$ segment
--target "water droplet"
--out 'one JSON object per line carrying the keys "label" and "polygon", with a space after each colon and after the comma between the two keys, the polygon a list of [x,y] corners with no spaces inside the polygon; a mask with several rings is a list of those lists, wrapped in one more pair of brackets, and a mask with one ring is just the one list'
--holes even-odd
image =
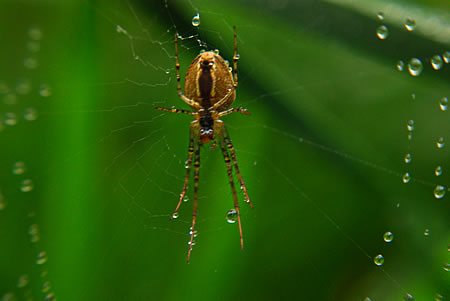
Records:
{"label": "water droplet", "polygon": [[444,147],[445,145],[445,141],[444,137],[440,137],[436,143],[436,144],[439,149]]}
{"label": "water droplet", "polygon": [[414,30],[416,26],[416,22],[415,19],[411,18],[407,18],[405,22],[405,27],[408,31],[412,31]]}
{"label": "water droplet", "polygon": [[379,254],[375,256],[373,262],[374,260],[374,263],[378,266],[382,266],[384,263],[384,259],[383,255]]}
{"label": "water droplet", "polygon": [[25,68],[30,69],[34,69],[38,67],[38,62],[35,58],[31,57],[26,57],[23,63]]}
{"label": "water droplet", "polygon": [[44,300],[52,301],[56,301],[56,298],[55,293],[51,292],[52,293],[48,293],[45,297]]}
{"label": "water droplet", "polygon": [[403,176],[402,180],[405,184],[410,182],[411,177],[409,172],[406,172]]}
{"label": "water droplet", "polygon": [[372,301],[372,299],[368,297],[366,297],[362,300],[365,301]]}
{"label": "water droplet", "polygon": [[448,99],[447,97],[443,97],[440,101],[439,106],[440,104],[440,108],[442,111],[446,111],[448,108]]}
{"label": "water droplet", "polygon": [[165,69],[165,73],[168,74],[170,74],[170,69],[166,68],[168,69]]}
{"label": "water droplet", "polygon": [[230,67],[228,68],[229,72],[232,72],[233,68],[232,70],[232,67]]}
{"label": "water droplet", "polygon": [[441,167],[443,166],[437,166],[435,170],[435,175],[438,176],[442,175],[443,168]]}
{"label": "water droplet", "polygon": [[184,196],[183,201],[184,202],[188,202],[189,201],[189,197],[188,196]]}
{"label": "water droplet", "polygon": [[450,271],[450,264],[447,263],[446,265],[445,263],[443,269],[448,272]]}
{"label": "water droplet", "polygon": [[398,61],[396,66],[398,71],[403,71],[405,66],[405,65],[404,61],[400,60]]}
{"label": "water droplet", "polygon": [[39,92],[40,96],[45,97],[47,97],[51,95],[52,94],[51,91],[50,87],[46,84],[42,84],[40,87]]}
{"label": "water droplet", "polygon": [[33,224],[29,227],[29,231],[28,232],[30,236],[30,241],[33,243],[35,243],[39,241],[40,240],[39,229],[37,224]]}
{"label": "water droplet", "polygon": [[392,232],[386,232],[383,237],[384,241],[389,243],[390,241],[391,243],[394,237]]}
{"label": "water droplet", "polygon": [[413,137],[412,133],[409,133],[407,137],[409,141],[410,140],[411,141]]}
{"label": "water droplet", "polygon": [[17,103],[17,98],[16,94],[12,93],[7,93],[3,98],[3,100],[4,104],[8,105],[12,105]]}
{"label": "water droplet", "polygon": [[140,56],[139,55],[135,55],[134,58],[136,60],[140,60]]}
{"label": "water droplet", "polygon": [[28,79],[22,79],[18,81],[16,85],[16,91],[19,95],[20,94],[24,95],[29,93],[31,89],[31,81]]}
{"label": "water droplet", "polygon": [[240,59],[240,55],[238,52],[235,57],[236,60],[239,60]]}
{"label": "water droplet", "polygon": [[437,293],[436,292],[435,299],[433,300],[438,301],[443,301],[444,299],[444,298],[441,294]]}
{"label": "water droplet", "polygon": [[39,265],[41,265],[47,262],[47,255],[45,251],[41,251],[43,252],[38,253],[36,263]]}
{"label": "water droplet", "polygon": [[40,40],[42,37],[42,33],[41,29],[35,26],[34,26],[30,28],[28,32],[29,37],[34,40]]}
{"label": "water droplet", "polygon": [[431,64],[433,68],[433,69],[438,70],[442,68],[443,64],[443,60],[441,56],[440,55],[436,55],[431,58]]}
{"label": "water droplet", "polygon": [[408,121],[407,122],[407,129],[410,133],[411,132],[414,130],[415,126],[415,122],[414,120],[410,120]]}
{"label": "water droplet", "polygon": [[21,275],[18,280],[17,285],[18,288],[22,288],[26,286],[29,282],[29,276],[26,274],[22,275]]}
{"label": "water droplet", "polygon": [[385,20],[384,19],[384,13],[380,11],[380,12],[377,13],[377,18],[381,21]]}
{"label": "water droplet", "polygon": [[127,31],[121,26],[117,24],[116,27],[116,31],[119,33],[127,34]]}
{"label": "water droplet", "polygon": [[31,107],[27,107],[29,108],[25,108],[24,115],[24,119],[28,121],[33,121],[37,119],[38,115],[38,113],[36,109]]}
{"label": "water droplet", "polygon": [[195,230],[193,233],[192,230],[190,230],[189,233],[189,235],[193,235],[194,238],[197,237],[198,232]]}
{"label": "water droplet", "polygon": [[411,162],[412,158],[411,154],[409,153],[407,153],[404,158],[404,162],[407,164]]}
{"label": "water droplet", "polygon": [[228,60],[224,60],[224,61],[228,68],[229,64],[230,65]]}
{"label": "water droplet", "polygon": [[219,50],[218,49],[214,49],[214,53],[218,55],[219,55]]}
{"label": "water droplet", "polygon": [[396,208],[400,208],[400,203],[397,203],[396,206]]}
{"label": "water droplet", "polygon": [[200,17],[198,13],[192,18],[192,25],[197,27],[198,26],[200,25]]}
{"label": "water droplet", "polygon": [[12,169],[13,174],[18,175],[19,175],[24,173],[26,169],[25,167],[25,163],[21,161],[18,161],[13,164],[13,171]]}
{"label": "water droplet", "polygon": [[424,236],[430,236],[431,234],[430,230],[429,229],[425,229],[424,232]]}
{"label": "water droplet", "polygon": [[226,219],[228,223],[232,224],[236,222],[238,218],[238,215],[236,210],[234,209],[232,209],[228,211],[226,215]]}
{"label": "water droplet", "polygon": [[179,213],[178,212],[175,212],[174,214],[173,212],[172,219],[177,219],[179,217]]}
{"label": "water droplet", "polygon": [[194,247],[196,243],[193,239],[192,243],[190,240],[188,243],[188,245],[192,247],[193,245]]}
{"label": "water droplet", "polygon": [[446,51],[442,56],[445,63],[449,63],[450,61],[450,51]]}
{"label": "water droplet", "polygon": [[41,291],[45,293],[49,291],[51,289],[51,285],[50,281],[45,281],[42,285]]}
{"label": "water droplet", "polygon": [[411,95],[412,100],[415,100],[416,99],[416,95],[417,94],[413,93]]}
{"label": "water droplet", "polygon": [[34,186],[32,180],[28,179],[24,180],[23,180],[21,184],[20,190],[23,192],[28,192],[32,190],[33,190]]}
{"label": "water droplet", "polygon": [[40,48],[40,43],[36,41],[29,41],[26,46],[26,47],[31,53],[35,53],[39,52]]}
{"label": "water droplet", "polygon": [[389,31],[387,27],[388,26],[382,25],[377,28],[376,33],[377,37],[382,40],[386,39],[389,35]]}
{"label": "water droplet", "polygon": [[446,188],[444,186],[438,185],[437,185],[434,190],[434,195],[436,199],[440,199],[444,197],[446,192]]}
{"label": "water droplet", "polygon": [[5,112],[5,117],[4,121],[3,121],[5,125],[9,126],[13,126],[17,124],[18,121],[17,118],[16,114],[11,112],[7,112],[6,114]]}
{"label": "water droplet", "polygon": [[412,76],[419,76],[423,69],[423,65],[420,59],[416,58],[412,58],[409,62],[408,64],[408,68],[409,72]]}
{"label": "water droplet", "polygon": [[415,300],[414,296],[408,293],[404,296],[404,300],[407,301],[413,301]]}
{"label": "water droplet", "polygon": [[201,54],[207,51],[205,49],[201,49],[199,53]]}

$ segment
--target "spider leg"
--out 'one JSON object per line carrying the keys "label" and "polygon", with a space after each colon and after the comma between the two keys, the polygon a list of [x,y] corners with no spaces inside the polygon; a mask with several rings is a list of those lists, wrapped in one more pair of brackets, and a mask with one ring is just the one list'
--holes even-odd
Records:
{"label": "spider leg", "polygon": [[243,114],[250,115],[251,113],[247,111],[247,109],[241,107],[239,108],[231,108],[227,110],[221,112],[217,114],[219,119],[220,118],[223,116],[230,114],[234,112],[238,112]]}
{"label": "spider leg", "polygon": [[180,109],[170,108],[155,107],[155,109],[164,111],[168,112],[181,114],[185,114],[193,116],[193,112],[185,110]]}
{"label": "spider leg", "polygon": [[194,195],[193,210],[193,214],[192,225],[190,229],[190,239],[188,252],[187,261],[189,264],[190,256],[194,243],[195,229],[195,225],[197,213],[198,190],[199,183],[199,179],[200,157],[200,141],[196,141],[194,145],[195,148],[194,153]]}
{"label": "spider leg", "polygon": [[233,27],[234,31],[234,48],[233,65],[233,69],[234,82],[233,84],[235,89],[238,85],[237,66],[237,62],[239,58],[237,51],[237,41],[236,26]]}

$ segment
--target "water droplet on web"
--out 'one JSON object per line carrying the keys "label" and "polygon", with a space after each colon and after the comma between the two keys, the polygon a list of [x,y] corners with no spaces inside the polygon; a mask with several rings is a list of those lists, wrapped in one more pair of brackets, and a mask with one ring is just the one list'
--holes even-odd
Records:
{"label": "water droplet on web", "polygon": [[219,55],[219,49],[214,49],[214,53],[218,55]]}
{"label": "water droplet on web", "polygon": [[396,206],[396,208],[400,208],[400,203],[397,203]]}
{"label": "water droplet on web", "polygon": [[450,51],[446,51],[442,56],[444,61],[446,64],[450,62]]}
{"label": "water droplet on web", "polygon": [[45,281],[42,285],[41,291],[45,293],[49,291],[51,289],[51,285],[50,281]]}
{"label": "water droplet on web", "polygon": [[435,301],[443,301],[444,299],[444,297],[440,294],[438,292],[435,296]]}
{"label": "water droplet on web", "polygon": [[52,292],[47,294],[46,295],[44,299],[44,300],[49,301],[56,301],[56,298],[55,293]]}
{"label": "water droplet on web", "polygon": [[446,265],[445,263],[443,269],[448,272],[450,271],[450,264],[446,263]]}
{"label": "water droplet on web", "polygon": [[404,61],[400,60],[398,61],[396,66],[398,71],[403,71],[405,66],[405,65]]}
{"label": "water droplet on web", "polygon": [[415,300],[414,296],[408,293],[404,296],[404,300],[407,301],[413,301]]}
{"label": "water droplet on web", "polygon": [[416,99],[416,95],[417,94],[413,93],[411,95],[412,100],[415,100]]}
{"label": "water droplet on web", "polygon": [[33,243],[35,243],[39,241],[40,239],[39,233],[39,229],[37,224],[33,224],[29,227],[29,231],[28,232],[30,236],[30,241]]}
{"label": "water droplet on web", "polygon": [[413,137],[412,133],[409,133],[407,137],[409,141],[410,140],[411,141]]}
{"label": "water droplet on web", "polygon": [[403,175],[402,180],[404,184],[405,182],[405,184],[410,182],[411,177],[409,172],[407,172]]}
{"label": "water droplet on web", "polygon": [[228,68],[229,72],[232,72],[232,67],[230,67]]}
{"label": "water droplet on web", "polygon": [[442,175],[443,168],[441,167],[443,166],[437,166],[435,170],[435,175],[438,176]]}
{"label": "water droplet on web", "polygon": [[32,190],[33,190],[34,186],[32,180],[30,179],[25,179],[27,180],[23,180],[21,184],[20,190],[23,192],[28,192]]}
{"label": "water droplet on web", "polygon": [[366,297],[362,300],[365,301],[372,301],[372,299],[368,297]]}
{"label": "water droplet on web", "polygon": [[28,32],[29,37],[34,40],[39,40],[41,39],[43,34],[42,33],[41,29],[38,27],[34,26],[30,28]]}
{"label": "water droplet on web", "polygon": [[235,57],[236,60],[239,60],[240,59],[240,55],[238,52]]}
{"label": "water droplet on web", "polygon": [[192,25],[196,27],[200,25],[200,17],[198,13],[192,18]]}
{"label": "water droplet on web", "polygon": [[36,263],[39,265],[41,265],[47,262],[47,255],[45,251],[41,251],[43,252],[38,253]]}
{"label": "water droplet on web", "polygon": [[382,266],[384,263],[384,259],[383,255],[379,254],[375,256],[373,262],[374,260],[374,263],[378,266]]}
{"label": "water droplet on web", "polygon": [[442,68],[443,64],[443,60],[441,56],[440,55],[436,55],[431,58],[431,64],[433,68],[433,69],[438,70]]}
{"label": "water droplet on web", "polygon": [[177,219],[179,217],[179,213],[178,212],[175,212],[174,214],[173,212],[172,219]]}
{"label": "water droplet on web", "polygon": [[441,185],[437,185],[434,190],[434,195],[436,199],[440,199],[444,197],[446,192],[446,188],[445,187]]}
{"label": "water droplet on web", "polygon": [[192,247],[193,245],[194,247],[196,243],[193,239],[192,243],[191,241],[188,241],[188,245]]}
{"label": "water droplet on web", "polygon": [[405,156],[404,161],[406,164],[410,163],[412,161],[412,157],[410,153],[407,153]]}
{"label": "water droplet on web", "polygon": [[13,126],[17,124],[18,120],[16,114],[12,112],[7,112],[6,114],[5,112],[4,124],[8,126]]}
{"label": "water droplet on web", "polygon": [[189,197],[188,196],[184,196],[183,201],[184,202],[188,202],[189,201]]}
{"label": "water droplet on web", "polygon": [[201,49],[199,53],[201,53],[199,54],[203,53],[207,51],[205,49]]}
{"label": "water droplet on web", "polygon": [[18,280],[17,285],[18,288],[22,288],[26,286],[29,282],[29,276],[26,274],[22,275],[21,275]]}
{"label": "water droplet on web", "polygon": [[411,18],[407,18],[405,22],[405,27],[408,31],[412,31],[414,30],[416,26],[416,22],[415,19]]}
{"label": "water droplet on web", "polygon": [[36,109],[31,107],[27,107],[29,108],[25,108],[24,115],[24,119],[28,121],[33,121],[37,119],[38,115],[38,113]]}
{"label": "water droplet on web", "polygon": [[230,65],[228,60],[224,60],[225,63],[228,67]]}
{"label": "water droplet on web", "polygon": [[447,97],[443,97],[440,101],[439,105],[441,110],[444,111],[446,111],[448,108],[448,99]]}
{"label": "water droplet on web", "polygon": [[121,26],[117,24],[116,27],[116,31],[119,33],[127,34],[127,31]]}
{"label": "water droplet on web", "polygon": [[407,129],[410,133],[411,132],[414,130],[415,126],[415,121],[413,120],[409,120],[407,123]]}
{"label": "water droplet on web", "polygon": [[23,63],[25,68],[30,69],[34,69],[38,67],[38,62],[35,58],[31,57],[26,57]]}
{"label": "water droplet on web", "polygon": [[228,211],[226,215],[226,219],[228,223],[232,224],[236,222],[238,217],[237,211],[234,209],[232,209]]}
{"label": "water droplet on web", "polygon": [[444,137],[440,137],[436,143],[436,146],[440,149],[444,147],[445,145],[445,141]]}
{"label": "water droplet on web", "polygon": [[189,233],[189,235],[193,235],[194,238],[197,237],[198,233],[196,229],[193,233],[191,229],[189,232]]}
{"label": "water droplet on web", "polygon": [[424,236],[430,236],[431,234],[430,230],[429,229],[425,229],[424,232]]}
{"label": "water droplet on web", "polygon": [[381,21],[385,20],[384,19],[384,13],[380,11],[380,12],[377,13],[377,18]]}
{"label": "water droplet on web", "polygon": [[47,97],[51,95],[52,94],[49,85],[45,84],[42,84],[40,87],[39,92],[40,96],[45,97]]}
{"label": "water droplet on web", "polygon": [[423,65],[420,59],[416,58],[412,58],[409,62],[408,65],[408,69],[409,73],[413,76],[419,76],[421,73],[423,69]]}
{"label": "water droplet on web", "polygon": [[384,241],[388,243],[391,242],[392,242],[392,241],[394,237],[392,232],[386,232],[383,237]]}
{"label": "water droplet on web", "polygon": [[170,69],[166,68],[168,69],[165,69],[165,73],[168,74],[170,74]]}
{"label": "water droplet on web", "polygon": [[386,39],[389,35],[389,31],[387,27],[388,26],[382,25],[377,28],[376,33],[377,37],[382,40]]}
{"label": "water droplet on web", "polygon": [[13,174],[18,175],[19,175],[24,173],[26,169],[25,167],[25,163],[21,161],[18,161],[13,164],[13,171],[12,169]]}
{"label": "water droplet on web", "polygon": [[19,94],[25,95],[29,93],[31,89],[31,81],[28,79],[22,79],[18,81],[16,85],[16,92]]}

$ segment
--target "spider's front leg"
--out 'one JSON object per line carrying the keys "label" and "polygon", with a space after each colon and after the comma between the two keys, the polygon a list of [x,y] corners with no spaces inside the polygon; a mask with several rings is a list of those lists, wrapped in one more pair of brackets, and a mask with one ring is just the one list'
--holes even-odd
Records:
{"label": "spider's front leg", "polygon": [[[194,238],[196,235],[195,227],[197,212],[198,191],[199,181],[200,156],[200,148],[201,144],[199,140],[194,143],[194,191],[193,212],[192,225],[190,229],[190,237],[187,261],[189,264],[190,256],[194,243]],[[195,122],[195,121],[191,123],[191,127]],[[198,123],[196,123],[197,125],[198,127]]]}

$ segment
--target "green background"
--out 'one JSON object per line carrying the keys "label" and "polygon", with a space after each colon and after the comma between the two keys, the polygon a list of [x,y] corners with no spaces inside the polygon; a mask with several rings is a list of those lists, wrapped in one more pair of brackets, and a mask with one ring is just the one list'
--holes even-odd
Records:
{"label": "green background", "polygon": [[[440,71],[431,68],[430,57],[449,51],[449,1],[332,1],[139,1],[0,1],[0,70],[0,296],[5,300],[202,300],[360,300],[401,300],[408,292],[418,300],[449,300],[450,274],[442,267],[449,263],[450,213],[449,193],[439,200],[432,195],[436,185],[449,186],[450,176],[449,146],[435,147],[439,136],[449,140],[450,111],[440,111],[439,100],[449,96],[450,65],[444,63]],[[187,191],[191,200],[182,204],[178,220],[168,221],[182,187],[187,149],[190,117],[153,110],[155,106],[188,108],[176,95],[173,36],[177,32],[186,39],[180,41],[181,74],[202,48],[219,50],[224,59],[233,59],[233,25],[237,25],[239,50],[239,85],[235,105],[247,108],[253,115],[232,114],[223,118],[231,136],[254,209],[241,202],[245,249],[240,251],[237,225],[226,224],[225,213],[234,206],[221,153],[204,145],[201,154],[198,236],[189,264],[185,263],[192,206],[192,190]],[[409,61],[413,56],[423,60],[423,71],[417,78],[396,69],[397,60]],[[386,40],[377,39],[376,30],[382,23],[390,29]],[[416,18],[417,28],[409,33],[403,24],[407,17]],[[406,121],[415,120],[412,140],[407,139]],[[31,108],[37,112],[37,120],[26,120],[23,113]],[[373,257],[382,253],[386,260],[380,268],[374,264]],[[383,233],[392,231],[395,239],[390,243],[383,242]],[[23,173],[13,170],[16,162],[24,162],[26,169]],[[25,180],[32,180],[32,191],[22,192]],[[192,26],[192,16],[200,14],[200,27]],[[433,174],[438,164],[445,170],[439,178]],[[405,185],[401,178],[410,171],[411,181]],[[38,236],[29,234],[30,227],[38,227]],[[409,152],[413,160],[406,165],[403,158]],[[385,20],[376,19],[379,11],[384,12]],[[17,116],[17,124],[11,124],[11,114]],[[128,34],[116,32],[119,24]]]}

